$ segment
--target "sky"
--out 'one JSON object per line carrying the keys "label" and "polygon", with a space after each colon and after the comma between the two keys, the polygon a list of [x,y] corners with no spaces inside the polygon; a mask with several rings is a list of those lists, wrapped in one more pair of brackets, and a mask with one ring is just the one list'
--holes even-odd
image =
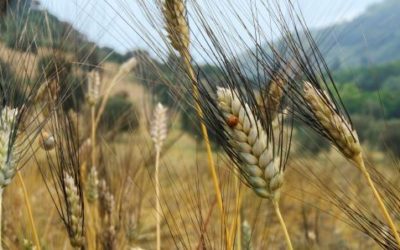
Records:
{"label": "sky", "polygon": [[[107,46],[112,48],[121,53],[124,53],[138,47],[146,49],[148,46],[143,38],[136,31],[135,20],[137,20],[145,22],[146,19],[137,3],[137,0],[40,0],[42,7],[58,17],[62,20],[72,23],[75,28],[85,34],[90,40],[95,42],[101,46]],[[323,27],[335,23],[350,20],[364,11],[370,5],[383,0],[297,0],[305,18],[310,28]],[[265,0],[219,0],[219,3],[225,2],[241,11],[242,3],[245,1],[260,2]],[[144,29],[148,30],[151,35],[157,36],[156,29],[161,30],[162,27],[152,27],[148,24],[144,24]],[[214,10],[205,4],[211,0],[196,0],[204,9]],[[260,16],[266,15],[265,9],[260,8],[259,13]],[[229,18],[229,10],[224,14],[231,20],[235,17]],[[242,32],[238,24],[233,24],[234,27],[239,27],[239,32]],[[196,29],[192,32],[196,33]]]}

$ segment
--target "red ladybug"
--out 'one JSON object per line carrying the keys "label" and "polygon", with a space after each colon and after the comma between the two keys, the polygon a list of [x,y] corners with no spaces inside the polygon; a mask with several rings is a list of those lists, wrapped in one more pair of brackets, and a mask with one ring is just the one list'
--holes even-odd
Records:
{"label": "red ladybug", "polygon": [[227,120],[228,121],[226,121],[229,127],[234,128],[239,122],[239,121],[238,117],[234,116],[235,115],[230,115]]}

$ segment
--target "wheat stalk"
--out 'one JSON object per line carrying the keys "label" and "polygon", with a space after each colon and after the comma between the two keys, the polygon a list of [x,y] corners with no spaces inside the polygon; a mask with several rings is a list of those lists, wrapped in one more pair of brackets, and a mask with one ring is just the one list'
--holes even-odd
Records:
{"label": "wheat stalk", "polygon": [[156,150],[155,169],[155,175],[156,197],[156,220],[157,228],[156,226],[157,248],[155,249],[160,250],[161,248],[161,227],[160,229],[161,221],[161,212],[162,214],[160,203],[160,194],[159,171],[159,163],[161,151],[162,146],[166,138],[167,134],[167,109],[160,103],[158,103],[154,111],[153,121],[152,121],[150,133]]}
{"label": "wheat stalk", "polygon": [[346,158],[353,162],[358,169],[362,172],[374,194],[382,213],[390,227],[399,247],[400,247],[400,237],[396,227],[382,199],[373,182],[367,169],[366,169],[362,154],[362,150],[357,133],[350,125],[346,119],[337,113],[335,104],[330,100],[328,95],[323,91],[319,91],[308,82],[304,82],[304,97],[318,121],[326,132],[329,138]]}
{"label": "wheat stalk", "polygon": [[166,30],[168,34],[168,37],[173,48],[178,51],[183,59],[185,69],[192,84],[192,94],[195,101],[195,107],[200,123],[201,130],[207,152],[208,164],[212,178],[222,222],[223,227],[225,227],[225,235],[227,247],[229,250],[232,244],[230,242],[228,229],[225,223],[225,216],[224,207],[222,199],[222,195],[219,184],[219,180],[216,169],[212,153],[212,150],[206,126],[203,121],[204,115],[198,100],[199,94],[198,82],[193,68],[191,64],[191,56],[189,51],[190,41],[189,26],[185,17],[186,8],[183,0],[164,0],[163,12],[165,20]]}
{"label": "wheat stalk", "polygon": [[289,249],[293,249],[286,227],[281,215],[278,202],[284,178],[283,170],[280,166],[280,157],[274,153],[267,137],[267,134],[260,121],[251,109],[247,103],[240,99],[236,91],[226,88],[217,88],[217,97],[218,107],[221,112],[223,121],[222,122],[224,129],[228,135],[229,145],[232,149],[234,155],[237,155],[240,168],[241,174],[256,194],[263,198],[270,199],[274,206],[277,215],[284,232]]}

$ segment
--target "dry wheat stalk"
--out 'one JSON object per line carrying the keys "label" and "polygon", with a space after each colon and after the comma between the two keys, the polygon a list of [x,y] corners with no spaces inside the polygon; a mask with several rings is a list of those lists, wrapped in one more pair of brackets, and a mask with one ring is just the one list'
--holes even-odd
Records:
{"label": "dry wheat stalk", "polygon": [[78,192],[78,189],[73,178],[69,174],[65,173],[64,175],[65,191],[66,192],[67,210],[69,221],[69,234],[71,245],[76,248],[80,248],[84,246],[84,239],[82,229],[83,231],[83,212],[80,199],[81,197]]}
{"label": "dry wheat stalk", "polygon": [[192,82],[192,94],[195,101],[195,107],[198,117],[200,120],[200,127],[205,143],[207,153],[208,165],[212,178],[218,204],[221,216],[221,220],[222,224],[225,229],[226,246],[229,250],[232,247],[230,242],[228,229],[225,220],[224,205],[222,199],[222,195],[219,184],[219,180],[216,169],[213,157],[207,129],[205,124],[203,121],[204,115],[198,99],[199,95],[199,86],[191,61],[191,55],[189,50],[190,42],[190,37],[189,26],[186,17],[185,18],[186,12],[185,4],[183,0],[164,0],[163,11],[168,37],[173,48],[178,51],[183,59],[185,69],[189,78]]}
{"label": "dry wheat stalk", "polygon": [[156,150],[155,169],[155,175],[156,197],[156,220],[157,226],[156,225],[157,248],[155,249],[160,250],[161,248],[161,215],[160,194],[159,171],[159,163],[162,145],[166,138],[167,134],[167,109],[160,103],[158,103],[154,111],[153,120],[151,124],[151,129],[150,133]]}

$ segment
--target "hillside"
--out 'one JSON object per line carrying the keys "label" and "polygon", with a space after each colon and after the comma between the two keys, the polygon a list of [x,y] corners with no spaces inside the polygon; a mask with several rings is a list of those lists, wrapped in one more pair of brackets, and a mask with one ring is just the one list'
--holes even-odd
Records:
{"label": "hillside", "polygon": [[[339,23],[320,29],[312,29],[311,32],[332,71],[342,69],[377,65],[394,61],[400,60],[400,26],[398,25],[400,22],[400,1],[396,0],[384,0],[386,1],[372,5],[363,13],[350,21]],[[250,61],[252,57],[250,52],[245,52],[237,58],[248,66],[250,71],[255,71],[254,64]],[[267,45],[261,47],[267,48]]]}
{"label": "hillside", "polygon": [[0,41],[4,43],[8,48],[24,51],[28,50],[35,53],[39,47],[53,49],[61,50],[65,52],[72,52],[82,56],[80,62],[85,63],[96,63],[96,61],[111,60],[119,62],[126,60],[126,57],[113,51],[113,49],[100,47],[93,42],[88,40],[86,36],[74,28],[70,23],[61,21],[59,18],[41,7],[37,1],[33,2],[25,0],[16,2],[11,0],[7,7],[3,6],[2,15],[0,15],[0,30],[1,34]]}
{"label": "hillside", "polygon": [[316,31],[316,37],[324,37],[324,42],[320,43],[321,48],[326,51],[327,61],[339,68],[371,65],[375,65],[393,61],[400,59],[400,14],[400,1],[396,0],[385,0],[384,2],[372,5],[362,14],[351,21],[338,24]]}

